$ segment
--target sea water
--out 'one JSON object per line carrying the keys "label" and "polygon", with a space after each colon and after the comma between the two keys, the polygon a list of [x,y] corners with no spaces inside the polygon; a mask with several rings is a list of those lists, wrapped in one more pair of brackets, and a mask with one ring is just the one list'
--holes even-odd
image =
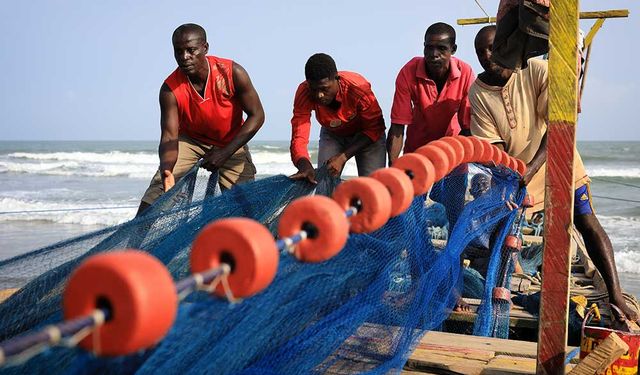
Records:
{"label": "sea water", "polygon": [[[127,221],[134,216],[141,197],[158,166],[157,142],[147,141],[108,142],[80,141],[0,141],[0,259],[5,259],[74,236]],[[592,191],[596,213],[614,245],[616,261],[624,289],[640,296],[640,246],[640,146],[640,142],[579,142],[578,147],[592,181]],[[250,142],[251,153],[260,178],[277,174],[293,174],[296,170],[290,159],[288,141]],[[342,174],[346,177],[358,175],[354,162],[350,160]],[[310,142],[310,152],[313,161],[317,153],[317,142]]]}

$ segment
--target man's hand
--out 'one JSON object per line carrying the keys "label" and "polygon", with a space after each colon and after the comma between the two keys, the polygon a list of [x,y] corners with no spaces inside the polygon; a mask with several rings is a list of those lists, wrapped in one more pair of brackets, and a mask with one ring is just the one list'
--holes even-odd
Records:
{"label": "man's hand", "polygon": [[203,156],[204,161],[201,167],[211,172],[213,172],[223,166],[230,156],[224,149],[217,148],[213,148]]}
{"label": "man's hand", "polygon": [[345,153],[341,153],[334,156],[327,160],[326,165],[327,163],[327,169],[330,175],[334,177],[339,177],[342,171],[347,160]]}
{"label": "man's hand", "polygon": [[313,184],[317,184],[315,177],[315,171],[311,163],[308,159],[304,158],[297,162],[298,172],[295,174],[290,176],[291,179],[296,180],[306,180]]}
{"label": "man's hand", "polygon": [[171,171],[167,170],[163,170],[161,175],[164,191],[165,192],[166,192],[172,188],[175,184],[175,180],[174,176]]}

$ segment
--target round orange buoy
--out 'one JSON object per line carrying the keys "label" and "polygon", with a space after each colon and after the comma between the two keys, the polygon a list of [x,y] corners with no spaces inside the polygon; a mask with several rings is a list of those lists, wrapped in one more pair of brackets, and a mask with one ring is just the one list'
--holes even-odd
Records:
{"label": "round orange buoy", "polygon": [[408,175],[399,169],[395,168],[384,168],[376,170],[369,176],[379,181],[386,187],[390,194],[391,198],[391,217],[397,216],[406,210],[412,203],[414,196],[414,191],[412,182]]}
{"label": "round orange buoy", "polygon": [[449,158],[449,155],[441,148],[437,146],[429,144],[418,148],[415,152],[425,157],[431,161],[434,167],[435,173],[434,180],[438,181],[448,174],[452,169],[453,166]]}
{"label": "round orange buoy", "polygon": [[496,146],[492,144],[491,146],[492,150],[492,159],[496,166],[502,165],[504,158],[504,156],[502,150]]}
{"label": "round orange buoy", "polygon": [[329,197],[318,195],[314,195],[296,199],[285,208],[279,221],[278,232],[280,238],[295,236],[303,230],[307,233],[307,238],[295,245],[294,256],[299,260],[305,262],[322,262],[336,255],[344,246],[347,240],[349,232],[349,222],[342,207]]}
{"label": "round orange buoy", "polygon": [[[191,269],[193,273],[198,273],[219,267],[224,263],[231,267],[231,272],[228,277],[228,284],[234,297],[248,297],[266,288],[274,279],[278,265],[279,253],[272,235],[266,227],[256,221],[246,218],[229,218],[216,221],[206,226],[198,235],[193,243],[190,258]],[[213,293],[220,297],[226,296],[223,285],[219,284]]]}
{"label": "round orange buoy", "polygon": [[473,161],[477,163],[486,163],[490,162],[493,154],[492,150],[490,148],[490,144],[487,142],[476,137],[469,137],[474,144],[474,154]]}
{"label": "round orange buoy", "polygon": [[511,298],[509,289],[502,287],[494,287],[492,291],[492,296],[494,301],[496,302],[500,301],[505,302],[510,302]]}
{"label": "round orange buoy", "polygon": [[510,157],[505,151],[501,150],[500,151],[500,162],[499,164],[506,167],[507,166],[508,166],[509,161],[509,157]]}
{"label": "round orange buoy", "polygon": [[515,172],[517,172],[518,162],[517,164],[516,158],[510,156],[509,159],[508,169],[509,168]]}
{"label": "round orange buoy", "polygon": [[463,147],[464,153],[463,152],[464,157],[462,159],[461,163],[468,163],[473,161],[474,153],[474,142],[469,138],[473,138],[471,137],[463,136],[458,136],[452,137],[457,140]]}
{"label": "round orange buoy", "polygon": [[359,233],[366,233],[375,231],[384,225],[390,217],[391,209],[391,197],[388,190],[382,183],[375,179],[370,177],[358,177],[341,183],[336,188],[332,197],[345,211],[351,207],[357,208],[358,212],[349,218],[351,225],[350,232]]}
{"label": "round orange buoy", "polygon": [[522,160],[517,158],[515,158],[517,166],[516,167],[517,172],[523,177],[526,172],[527,168],[527,164]]}
{"label": "round orange buoy", "polygon": [[535,203],[534,200],[534,199],[530,194],[526,194],[522,202],[521,206],[527,208],[533,207]]}
{"label": "round orange buoy", "polygon": [[399,158],[393,163],[392,168],[396,168],[405,172],[410,178],[413,186],[414,196],[421,195],[427,193],[435,181],[435,169],[432,162],[424,156],[416,153],[408,153]]}
{"label": "round orange buoy", "polygon": [[456,161],[455,166],[462,164],[465,157],[465,147],[461,141],[456,137],[451,136],[447,136],[442,138],[438,140],[438,142],[442,141],[450,145],[453,149],[455,153],[456,157]]}
{"label": "round orange buoy", "polygon": [[450,143],[441,139],[433,141],[428,144],[430,145],[437,146],[444,150],[447,155],[449,162],[450,168],[452,169],[456,167],[461,159],[461,155],[457,152],[454,146]]}
{"label": "round orange buoy", "polygon": [[[130,249],[122,251],[101,254],[93,256],[84,261],[72,274],[63,293],[63,313],[66,320],[89,315],[96,309],[105,309],[109,311],[108,318],[102,326],[97,327],[96,331],[81,341],[80,346],[99,355],[113,356],[130,354],[152,346],[160,341],[172,326],[177,313],[178,299],[175,286],[171,276],[165,266],[157,259],[145,252]],[[94,347],[95,339],[99,345]]]}
{"label": "round orange buoy", "polygon": [[522,240],[517,236],[512,235],[508,235],[507,237],[506,235],[504,246],[514,251],[520,251],[522,247]]}

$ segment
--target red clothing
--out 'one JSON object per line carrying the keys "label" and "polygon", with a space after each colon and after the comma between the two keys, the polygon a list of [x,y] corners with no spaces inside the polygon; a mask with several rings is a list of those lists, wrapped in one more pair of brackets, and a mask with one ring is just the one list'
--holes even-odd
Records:
{"label": "red clothing", "polygon": [[235,90],[232,75],[232,60],[211,56],[207,56],[210,68],[204,92],[204,98],[194,89],[187,76],[178,68],[164,81],[176,97],[179,117],[179,133],[186,135],[205,144],[223,147],[229,143],[236,135],[243,123],[243,111],[238,99],[234,96]]}
{"label": "red clothing", "polygon": [[307,148],[311,124],[311,111],[315,111],[316,119],[321,125],[332,133],[339,136],[351,136],[360,132],[366,135],[374,142],[384,135],[385,127],[382,111],[368,81],[362,76],[354,72],[340,71],[339,76],[339,89],[335,99],[341,106],[336,110],[317,103],[311,98],[306,80],[300,84],[295,95],[292,122],[292,137],[290,147],[292,161],[296,164],[301,158],[310,159]]}
{"label": "red clothing", "polygon": [[451,56],[449,75],[441,92],[438,96],[436,83],[428,77],[425,66],[423,57],[415,57],[406,64],[400,71],[396,80],[396,87],[391,114],[391,122],[395,124],[408,125],[404,153],[410,152],[431,141],[447,136],[460,134],[461,127],[469,130],[470,122],[470,105],[468,99],[469,88],[476,78],[469,64]]}

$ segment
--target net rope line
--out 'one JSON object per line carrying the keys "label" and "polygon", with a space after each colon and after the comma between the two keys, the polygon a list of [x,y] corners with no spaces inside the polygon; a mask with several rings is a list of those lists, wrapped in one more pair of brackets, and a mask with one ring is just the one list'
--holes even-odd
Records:
{"label": "net rope line", "polygon": [[[296,234],[287,238],[281,238],[281,241],[278,247],[281,250],[287,249],[288,250],[297,242],[301,241],[307,237],[307,233],[303,231]],[[347,217],[357,214],[358,210],[354,207],[350,207],[344,212]],[[216,283],[217,282],[221,282],[224,286],[226,279],[218,276],[214,276],[214,280],[217,279]],[[195,280],[194,280],[194,284],[204,284]],[[504,190],[503,195],[501,200],[505,201]],[[360,203],[353,203],[352,205],[358,206]],[[486,161],[481,161],[477,161],[481,163],[486,163]],[[409,174],[408,171],[405,170],[405,173]],[[488,156],[484,155],[485,159]],[[515,167],[510,169],[515,170]],[[437,179],[440,180],[440,178]]]}
{"label": "net rope line", "polygon": [[[20,336],[0,343],[0,367],[5,364],[18,365],[24,363],[48,347],[55,346],[62,342],[64,346],[73,347],[94,331],[93,341],[94,353],[99,353],[99,327],[105,323],[110,312],[102,309],[96,309],[89,315],[76,318],[54,325],[47,326],[43,330],[33,333]],[[219,266],[192,275],[175,283],[179,300],[181,301],[195,291],[213,292],[218,285],[222,286],[227,301],[233,304],[239,303],[243,300],[234,296],[228,281],[228,276],[232,273],[231,266],[223,262]],[[308,238],[308,233],[302,229],[300,232],[292,236],[281,238],[276,241],[276,246],[278,250],[293,254],[295,250],[295,245]],[[70,333],[63,335],[62,328],[86,320]],[[344,212],[347,218],[354,216],[358,213],[358,208],[351,206]],[[36,341],[15,353],[14,346],[26,341]],[[38,340],[28,340],[42,334],[46,334]],[[7,356],[7,346],[10,350]]]}

